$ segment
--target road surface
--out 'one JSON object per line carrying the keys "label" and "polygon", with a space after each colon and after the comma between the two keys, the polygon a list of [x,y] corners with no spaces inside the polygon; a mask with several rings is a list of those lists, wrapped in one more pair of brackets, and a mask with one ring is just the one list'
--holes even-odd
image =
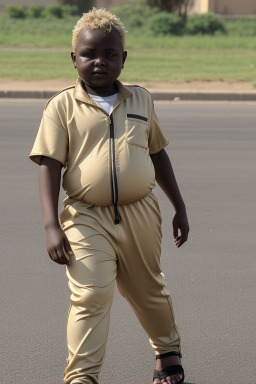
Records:
{"label": "road surface", "polygon": [[[256,103],[157,103],[156,108],[162,128],[170,141],[168,149],[187,208],[191,229],[188,243],[176,250],[172,237],[171,219],[173,211],[171,206],[160,190],[156,189],[163,216],[163,246],[162,265],[171,294],[182,341],[183,364],[186,372],[186,383],[199,384],[255,384],[256,340],[256,307],[255,303],[256,257],[256,206],[255,202],[256,180],[255,174],[256,154]],[[67,356],[65,333],[69,296],[64,266],[53,263],[47,255],[37,187],[39,168],[28,159],[45,101],[28,101],[2,100],[0,104],[1,223],[1,326],[0,357],[1,365],[0,384],[61,384]],[[101,374],[101,383],[114,384],[151,383],[154,357],[144,332],[124,299],[116,292],[112,310],[111,323],[106,359]]]}

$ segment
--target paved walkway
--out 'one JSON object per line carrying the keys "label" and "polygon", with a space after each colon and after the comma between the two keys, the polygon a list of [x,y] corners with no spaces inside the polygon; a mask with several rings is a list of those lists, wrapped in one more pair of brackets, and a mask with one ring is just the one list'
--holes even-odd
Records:
{"label": "paved walkway", "polygon": [[[235,100],[256,101],[256,89],[251,82],[238,82],[216,81],[194,81],[190,82],[180,81],[174,81],[172,82],[153,82],[135,83],[148,89],[152,94],[155,100]],[[48,80],[36,80],[27,82],[18,80],[5,79],[1,78],[0,81],[1,85],[0,90],[0,98],[49,98],[55,93],[74,84],[75,79],[64,80],[60,79]]]}

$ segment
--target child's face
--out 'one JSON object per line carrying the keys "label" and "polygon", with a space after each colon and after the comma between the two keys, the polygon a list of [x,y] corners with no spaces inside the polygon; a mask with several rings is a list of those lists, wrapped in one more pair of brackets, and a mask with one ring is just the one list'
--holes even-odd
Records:
{"label": "child's face", "polygon": [[79,34],[75,52],[70,53],[75,67],[79,75],[90,88],[100,91],[100,87],[105,89],[113,87],[113,84],[120,74],[127,55],[123,50],[119,34],[114,28],[109,33],[99,29],[89,30],[91,29],[83,29]]}

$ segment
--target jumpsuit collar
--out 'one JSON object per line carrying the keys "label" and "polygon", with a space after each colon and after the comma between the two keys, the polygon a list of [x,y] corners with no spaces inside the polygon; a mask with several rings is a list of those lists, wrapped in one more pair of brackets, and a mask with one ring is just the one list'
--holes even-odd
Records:
{"label": "jumpsuit collar", "polygon": [[[82,85],[82,79],[79,77],[76,82],[76,83],[73,94],[75,99],[82,102],[96,106],[98,105],[94,101],[88,94],[85,90]],[[132,95],[132,92],[127,89],[119,80],[116,80],[116,84],[118,89],[118,94],[115,107],[123,101]]]}

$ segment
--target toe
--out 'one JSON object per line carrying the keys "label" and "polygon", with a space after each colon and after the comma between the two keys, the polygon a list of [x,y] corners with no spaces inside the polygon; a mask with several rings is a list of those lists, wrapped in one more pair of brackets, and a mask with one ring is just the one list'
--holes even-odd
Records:
{"label": "toe", "polygon": [[182,378],[182,375],[179,374],[177,375],[168,376],[165,380],[165,381],[162,381],[162,384],[166,384],[166,382],[169,384],[175,384],[179,382]]}

